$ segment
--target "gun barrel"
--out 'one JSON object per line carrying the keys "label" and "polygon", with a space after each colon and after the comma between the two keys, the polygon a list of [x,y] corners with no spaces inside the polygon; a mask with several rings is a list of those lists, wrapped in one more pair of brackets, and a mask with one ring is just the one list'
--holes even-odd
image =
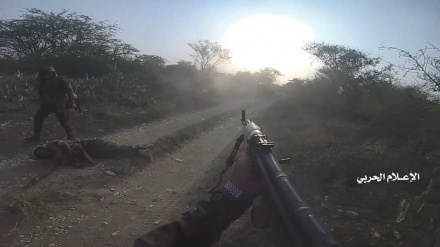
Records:
{"label": "gun barrel", "polygon": [[329,231],[325,230],[314,216],[311,209],[301,197],[289,180],[287,176],[282,170],[270,152],[257,154],[257,164],[261,177],[267,177],[263,179],[266,188],[270,188],[271,197],[274,201],[285,225],[286,226],[290,237],[302,239],[300,240],[294,240],[295,246],[335,247],[340,246],[335,240]]}
{"label": "gun barrel", "polygon": [[266,136],[255,123],[251,122],[245,126],[244,135],[245,141],[250,145],[255,158],[257,169],[266,189],[266,193],[269,193],[272,200],[275,204],[286,228],[289,235],[292,239],[294,246],[299,247],[305,246],[322,247],[336,247],[340,246],[335,240],[330,232],[326,230],[318,221],[313,214],[311,209],[301,197],[289,180],[288,176],[286,175],[272,155],[271,149],[274,145],[267,141]]}

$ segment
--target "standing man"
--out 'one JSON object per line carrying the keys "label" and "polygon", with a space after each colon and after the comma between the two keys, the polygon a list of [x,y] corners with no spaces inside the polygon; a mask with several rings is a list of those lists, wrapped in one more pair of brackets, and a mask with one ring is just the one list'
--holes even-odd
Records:
{"label": "standing man", "polygon": [[69,140],[73,139],[72,131],[65,113],[66,108],[75,108],[74,101],[76,95],[75,95],[71,86],[64,78],[57,76],[56,72],[52,66],[46,66],[38,71],[38,79],[39,84],[38,89],[40,100],[40,108],[34,117],[34,134],[26,138],[29,141],[41,142],[41,132],[44,119],[52,113],[55,113],[58,120],[65,131]]}

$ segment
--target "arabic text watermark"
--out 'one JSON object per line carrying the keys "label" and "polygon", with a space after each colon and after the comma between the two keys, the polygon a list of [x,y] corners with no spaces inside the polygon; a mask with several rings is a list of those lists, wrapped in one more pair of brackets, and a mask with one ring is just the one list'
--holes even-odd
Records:
{"label": "arabic text watermark", "polygon": [[415,180],[419,180],[420,178],[420,174],[418,173],[410,173],[409,176],[407,175],[400,177],[398,173],[392,173],[388,175],[384,173],[380,173],[379,176],[375,175],[376,176],[369,176],[359,177],[357,178],[357,182],[358,184],[367,183],[374,181],[378,182],[385,181],[388,183],[391,181],[409,181],[411,182]]}

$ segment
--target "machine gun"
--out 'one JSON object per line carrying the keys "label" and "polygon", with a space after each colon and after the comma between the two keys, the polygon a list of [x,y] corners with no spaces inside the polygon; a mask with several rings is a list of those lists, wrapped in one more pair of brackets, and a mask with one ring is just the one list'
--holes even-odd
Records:
{"label": "machine gun", "polygon": [[255,167],[265,188],[264,193],[267,193],[269,197],[274,204],[283,222],[288,234],[291,238],[292,246],[299,247],[340,247],[333,237],[332,234],[321,225],[313,214],[311,209],[299,195],[279,165],[289,161],[289,159],[283,159],[277,162],[271,152],[275,143],[267,141],[267,136],[263,133],[260,127],[246,118],[245,110],[242,110],[242,117],[241,122],[244,127],[244,133],[237,138],[234,148],[226,161],[226,166],[221,172],[219,181],[213,188],[208,191],[213,192],[221,181],[223,175],[230,166],[234,163],[234,159],[242,142],[245,141],[251,148]]}

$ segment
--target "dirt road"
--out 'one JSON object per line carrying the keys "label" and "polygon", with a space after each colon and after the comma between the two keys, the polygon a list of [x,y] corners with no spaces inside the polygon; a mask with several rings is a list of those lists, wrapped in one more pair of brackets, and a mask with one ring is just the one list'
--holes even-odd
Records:
{"label": "dirt road", "polygon": [[[214,182],[242,127],[240,123],[240,109],[244,108],[248,109],[248,117],[254,119],[274,102],[266,101],[249,107],[251,102],[233,102],[214,108],[173,117],[163,120],[110,134],[103,138],[122,144],[147,144],[171,134],[186,127],[199,124],[204,121],[216,121],[210,129],[202,133],[198,133],[197,138],[185,143],[174,152],[163,155],[147,166],[138,165],[147,162],[139,158],[133,159],[101,160],[97,166],[77,169],[67,167],[60,169],[43,181],[34,189],[36,197],[40,196],[49,202],[45,204],[47,215],[38,220],[33,218],[9,229],[1,229],[0,246],[130,246],[135,238],[160,225],[175,219],[181,213],[187,210],[199,200],[208,196],[206,189],[216,183]],[[19,191],[24,183],[37,172],[37,168],[28,169],[33,166],[25,154],[17,154],[15,158],[0,165],[1,193]],[[117,176],[110,176],[104,172],[110,170]]]}

